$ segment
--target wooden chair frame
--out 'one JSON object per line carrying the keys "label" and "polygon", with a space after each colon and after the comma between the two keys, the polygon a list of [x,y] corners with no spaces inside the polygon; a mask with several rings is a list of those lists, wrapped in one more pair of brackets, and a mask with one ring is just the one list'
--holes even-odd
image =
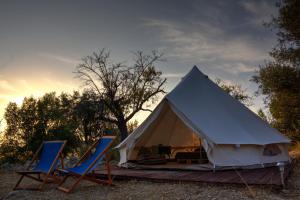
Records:
{"label": "wooden chair frame", "polygon": [[[64,192],[69,193],[73,191],[75,187],[79,184],[81,180],[85,180],[100,184],[103,184],[112,185],[111,168],[110,170],[109,160],[109,156],[108,151],[111,147],[116,137],[114,136],[103,136],[103,137],[92,145],[84,154],[81,158],[75,165],[74,167],[78,166],[81,163],[89,156],[91,152],[98,144],[102,138],[110,138],[114,139],[112,141],[96,158],[84,172],[82,175],[72,172],[65,170],[59,170],[62,172],[67,173],[60,183],[59,184],[57,189],[58,189]],[[92,173],[93,174],[88,174],[89,172],[103,155],[105,155],[105,162],[107,173],[107,180],[102,180],[98,178]],[[75,182],[68,188],[62,186],[65,182],[65,181],[72,176],[77,178]]]}
{"label": "wooden chair frame", "polygon": [[[62,152],[67,141],[65,140],[57,140],[55,141],[45,141],[41,144],[36,152],[33,157],[29,165],[26,169],[26,171],[17,171],[16,173],[20,174],[21,176],[14,187],[13,190],[22,190],[26,189],[31,190],[42,190],[45,184],[51,181],[49,180],[51,179],[55,181],[60,181],[61,179],[53,174],[54,171],[56,166],[55,165],[59,158],[61,161],[62,169],[64,166],[63,161]],[[42,149],[43,145],[46,143],[54,143],[56,142],[63,142],[63,144],[60,149],[51,166],[47,173],[38,171],[31,171],[30,169],[34,163],[38,158],[39,154]],[[24,177],[27,177],[39,182],[41,182],[40,186],[36,187],[21,187],[19,186]],[[44,175],[44,178],[41,178],[41,175]],[[33,175],[38,175],[38,177],[32,176]]]}

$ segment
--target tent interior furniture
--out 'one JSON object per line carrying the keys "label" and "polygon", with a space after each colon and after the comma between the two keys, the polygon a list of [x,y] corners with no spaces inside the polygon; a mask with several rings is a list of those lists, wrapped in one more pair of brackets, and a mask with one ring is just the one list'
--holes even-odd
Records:
{"label": "tent interior furniture", "polygon": [[[58,164],[60,159],[62,167],[63,167],[63,163],[62,152],[64,147],[66,143],[66,141],[44,141],[40,146],[37,151],[34,155],[32,160],[26,170],[27,171],[17,171],[17,173],[21,175],[20,179],[19,179],[14,188],[14,190],[27,189],[37,190],[41,190],[46,183],[50,181],[58,181],[60,180],[54,173]],[[23,186],[21,187],[20,185],[24,177],[27,177],[42,183],[37,187],[27,187]],[[44,176],[43,178],[40,176]],[[34,176],[37,175],[37,177]]]}
{"label": "tent interior furniture", "polygon": [[163,146],[162,144],[154,145],[150,147],[137,147],[135,148],[139,148],[137,160],[129,160],[128,162],[140,164],[145,165],[160,165],[170,163],[183,163],[188,163],[186,164],[195,163],[199,163],[201,164],[208,163],[208,161],[205,150],[204,149],[201,145],[201,141],[200,140],[199,144],[192,146]]}
{"label": "tent interior furniture", "polygon": [[[89,148],[75,165],[74,167],[66,169],[59,170],[65,175],[61,182],[59,184],[58,189],[64,192],[68,193],[72,191],[78,185],[81,180],[85,180],[93,182],[100,184],[105,184],[112,185],[112,179],[110,173],[109,157],[108,152],[116,138],[115,136],[104,136],[97,141]],[[105,156],[105,162],[107,175],[107,179],[103,180],[95,177],[94,175],[94,171],[97,166],[104,158]],[[63,187],[63,185],[69,177],[75,177],[76,179],[74,183],[69,187]]]}
{"label": "tent interior furniture", "polygon": [[201,158],[201,154],[198,152],[178,152],[175,157],[176,161],[179,163],[198,163],[202,164],[207,162],[207,160]]}
{"label": "tent interior furniture", "polygon": [[288,146],[291,140],[279,132],[237,100],[232,97],[206,76],[196,66],[185,76],[184,76],[176,87],[164,97],[154,110],[135,131],[116,147],[119,151],[120,155],[120,159],[119,166],[126,167],[129,162],[139,160],[139,152],[141,148],[149,148],[156,145],[171,146],[171,151],[170,158],[186,164],[198,162],[198,165],[203,165],[204,160],[199,156],[205,156],[212,167],[217,169],[226,168],[238,168],[252,166],[259,168],[270,164],[276,166],[277,163],[288,163],[291,161],[288,153]]}

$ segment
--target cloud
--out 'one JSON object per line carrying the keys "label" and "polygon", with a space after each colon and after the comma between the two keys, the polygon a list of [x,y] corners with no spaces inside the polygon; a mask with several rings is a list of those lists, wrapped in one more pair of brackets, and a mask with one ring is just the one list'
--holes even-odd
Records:
{"label": "cloud", "polygon": [[238,63],[237,62],[236,67],[240,72],[254,72],[256,70],[256,66],[252,66],[246,65],[242,63]]}
{"label": "cloud", "polygon": [[178,73],[164,73],[163,72],[162,77],[169,78],[181,78],[185,75],[184,74]]}
{"label": "cloud", "polygon": [[30,82],[29,84],[28,81],[24,79],[19,79],[21,80],[17,80],[17,83],[23,86],[21,87],[28,91],[32,91],[33,89],[31,85],[30,86]]}
{"label": "cloud", "polygon": [[227,72],[232,74],[237,75],[240,73],[244,73],[255,72],[255,69],[256,71],[257,67],[252,65],[247,65],[243,63],[234,63],[230,64],[227,63],[223,64],[221,65],[223,66],[219,66],[217,67]]}
{"label": "cloud", "polygon": [[250,67],[242,64],[244,63],[249,62],[263,61],[268,55],[264,50],[255,45],[255,42],[248,37],[244,36],[228,37],[221,28],[214,26],[211,24],[203,22],[199,22],[199,27],[195,30],[187,30],[179,23],[170,22],[156,19],[144,19],[144,25],[149,28],[157,32],[162,43],[168,43],[164,46],[167,46],[168,56],[186,60],[187,61],[211,63],[235,63],[236,68],[234,70],[241,72],[246,72],[255,71]]}
{"label": "cloud", "polygon": [[0,80],[0,91],[2,90],[10,92],[15,92],[17,91],[15,87],[7,81],[5,80]]}
{"label": "cloud", "polygon": [[275,5],[275,2],[271,1],[241,1],[240,4],[245,11],[246,11],[251,14],[250,15],[248,18],[249,25],[250,24],[251,24],[255,26],[261,27],[264,22],[268,22],[273,18],[271,17],[277,15],[278,11],[278,10]]}
{"label": "cloud", "polygon": [[161,27],[166,27],[173,28],[173,25],[170,23],[166,21],[154,19],[147,18],[143,18],[145,19],[142,19],[144,23],[144,25],[148,26]]}
{"label": "cloud", "polygon": [[57,55],[53,54],[45,53],[41,53],[37,55],[39,55],[39,56],[48,58],[61,62],[69,64],[79,64],[80,62],[80,60],[75,59],[66,57],[64,56]]}
{"label": "cloud", "polygon": [[0,63],[0,69],[2,69],[6,67],[14,61],[14,57],[11,53],[6,60],[4,62]]}
{"label": "cloud", "polygon": [[212,35],[216,36],[224,34],[224,30],[219,27],[221,26],[218,26],[214,23],[209,23],[201,21],[191,21],[192,24],[198,27],[198,29],[200,29],[202,33],[210,34],[214,34]]}

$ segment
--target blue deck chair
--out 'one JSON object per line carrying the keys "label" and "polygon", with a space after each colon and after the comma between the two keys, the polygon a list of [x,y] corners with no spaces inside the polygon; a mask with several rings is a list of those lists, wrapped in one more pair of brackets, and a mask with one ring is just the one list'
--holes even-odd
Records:
{"label": "blue deck chair", "polygon": [[[41,190],[45,184],[51,180],[51,179],[58,180],[58,177],[54,176],[53,172],[56,168],[59,162],[59,158],[61,158],[61,164],[63,167],[62,156],[62,152],[64,147],[66,143],[66,141],[44,141],[40,146],[36,153],[34,155],[32,160],[26,170],[27,171],[17,171],[16,173],[20,174],[21,176],[14,188],[14,190],[27,189],[37,190]],[[40,182],[43,183],[38,187],[21,187],[19,186],[24,177],[27,177]],[[37,177],[33,176],[37,174]],[[41,175],[45,177],[41,178]]]}
{"label": "blue deck chair", "polygon": [[[63,179],[60,183],[58,187],[59,190],[63,191],[68,193],[72,191],[80,181],[84,179],[85,180],[91,181],[100,184],[106,184],[111,185],[112,181],[110,173],[109,159],[108,155],[108,151],[112,145],[116,137],[114,136],[103,136],[103,137],[92,145],[85,153],[77,163],[74,167],[66,169],[59,170],[65,174],[65,176]],[[106,180],[101,180],[92,175],[94,170],[97,166],[104,158],[105,157],[107,173],[108,175],[108,179]],[[75,182],[68,188],[61,186],[64,184],[68,177],[72,177],[71,176],[77,178]]]}

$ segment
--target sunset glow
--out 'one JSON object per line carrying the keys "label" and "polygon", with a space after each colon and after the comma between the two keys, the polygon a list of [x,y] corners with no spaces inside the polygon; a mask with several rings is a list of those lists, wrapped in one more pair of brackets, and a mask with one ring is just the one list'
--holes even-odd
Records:
{"label": "sunset glow", "polygon": [[[183,75],[196,65],[212,79],[220,78],[227,82],[240,84],[252,95],[257,88],[255,84],[248,81],[253,74],[268,56],[268,52],[275,40],[274,34],[261,25],[263,21],[269,20],[271,15],[276,15],[276,8],[272,2],[262,1],[233,1],[228,4],[222,1],[216,3],[186,2],[177,1],[151,2],[120,3],[92,1],[88,3],[74,2],[45,3],[33,1],[15,3],[7,1],[0,6],[0,27],[6,27],[0,30],[0,116],[2,116],[8,102],[15,102],[20,105],[24,97],[29,96],[39,97],[47,92],[71,92],[75,90],[81,90],[81,82],[74,78],[74,68],[79,64],[82,57],[89,55],[94,51],[104,48],[111,50],[112,58],[116,61],[131,64],[132,51],[140,50],[149,51],[156,49],[165,53],[166,62],[162,62],[158,66],[168,80],[165,90],[170,91],[181,79]],[[255,98],[251,109],[255,111],[262,106],[262,98]],[[138,114],[137,119],[141,122],[149,113]],[[238,11],[231,15],[233,10]],[[156,9],[158,4],[161,9]]]}

